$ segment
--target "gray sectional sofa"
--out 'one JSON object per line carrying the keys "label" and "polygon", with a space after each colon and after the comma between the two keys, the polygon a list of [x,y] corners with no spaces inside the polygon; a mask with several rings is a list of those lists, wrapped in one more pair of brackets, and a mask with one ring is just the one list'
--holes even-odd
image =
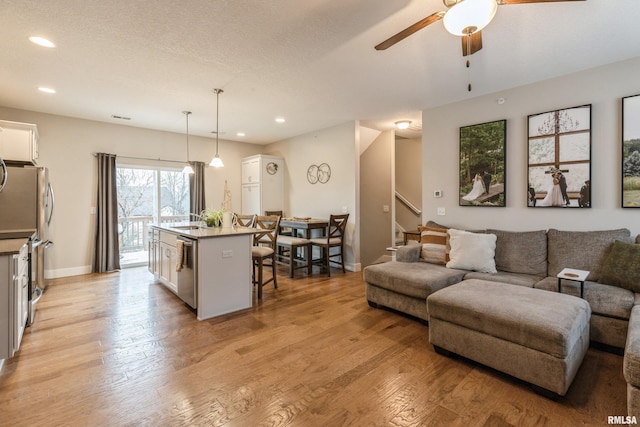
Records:
{"label": "gray sectional sofa", "polygon": [[[557,274],[565,267],[591,271],[584,285],[584,297],[592,308],[590,340],[623,349],[626,341],[628,322],[633,306],[640,302],[640,283],[637,284],[638,293],[620,286],[601,282],[601,269],[615,241],[633,242],[628,229],[581,232],[577,231],[545,230],[516,232],[489,229],[478,232],[496,235],[495,260],[497,273],[493,274],[459,269],[448,268],[444,265],[424,262],[419,259],[415,262],[405,262],[385,263],[368,266],[362,271],[366,285],[366,298],[372,307],[386,307],[429,321],[426,299],[429,295],[443,288],[468,279],[479,279],[557,292]],[[577,282],[563,282],[562,293],[579,296],[580,290]],[[439,224],[430,221],[425,225],[436,228],[447,228]]]}
{"label": "gray sectional sofa", "polygon": [[[426,262],[424,257],[419,256],[422,245],[409,246],[398,249],[397,261],[367,266],[362,272],[366,285],[366,297],[372,308],[387,307],[421,319],[427,323],[430,319],[428,297],[442,289],[464,282],[486,283],[491,282],[558,293],[558,273],[564,268],[590,271],[584,286],[583,298],[589,304],[591,313],[588,328],[589,340],[621,349],[625,349],[632,310],[640,303],[640,266],[638,262],[640,235],[633,239],[628,229],[593,231],[564,231],[555,229],[517,232],[489,229],[473,232],[477,234],[494,235],[495,248],[494,256],[495,268],[492,272],[474,271],[483,269],[451,268],[442,263]],[[629,396],[637,397],[634,408],[640,408],[640,375],[640,369],[628,368]],[[573,281],[562,281],[562,293],[580,297],[580,283]],[[429,221],[425,226],[437,229],[448,229],[442,225]],[[640,337],[634,353],[640,359]],[[545,293],[545,298],[554,296]],[[635,323],[640,327],[640,318]],[[636,336],[640,336],[640,331],[636,331]],[[636,313],[640,317],[640,308]]]}

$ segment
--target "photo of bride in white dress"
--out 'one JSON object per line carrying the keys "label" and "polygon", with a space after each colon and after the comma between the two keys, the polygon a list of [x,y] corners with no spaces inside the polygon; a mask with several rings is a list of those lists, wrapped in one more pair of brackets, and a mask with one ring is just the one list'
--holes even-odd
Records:
{"label": "photo of bride in white dress", "polygon": [[537,206],[541,206],[545,207],[552,206],[563,206],[564,202],[560,186],[559,179],[559,172],[554,172],[552,175],[552,183],[544,199],[543,199],[537,203]]}
{"label": "photo of bride in white dress", "polygon": [[468,201],[472,201],[476,199],[485,193],[484,182],[482,176],[477,172],[473,181],[473,186],[471,192],[461,198]]}

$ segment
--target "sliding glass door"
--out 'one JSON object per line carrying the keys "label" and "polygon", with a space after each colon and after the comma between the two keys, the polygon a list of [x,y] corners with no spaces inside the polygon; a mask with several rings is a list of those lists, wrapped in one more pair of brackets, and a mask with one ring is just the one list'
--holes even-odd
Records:
{"label": "sliding glass door", "polygon": [[148,227],[149,223],[165,223],[189,220],[189,178],[179,170],[171,168],[128,165],[117,167],[118,212],[119,220],[119,237],[122,267],[145,264],[147,259],[147,249]]}

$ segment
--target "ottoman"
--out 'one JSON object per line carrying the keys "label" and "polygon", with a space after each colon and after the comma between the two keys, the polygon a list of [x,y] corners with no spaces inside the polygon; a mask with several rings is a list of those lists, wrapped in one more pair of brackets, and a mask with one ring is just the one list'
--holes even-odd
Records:
{"label": "ottoman", "polygon": [[589,324],[591,313],[590,305],[584,300],[574,296],[508,284],[475,279],[470,279],[438,291],[430,295],[427,300],[429,316],[429,340],[438,352],[445,350],[465,357],[540,387],[539,393],[549,395],[548,390],[560,396],[565,395],[581,364],[589,345]]}
{"label": "ottoman", "polygon": [[640,305],[636,305],[632,310],[629,322],[627,337],[625,348],[623,363],[623,371],[624,377],[627,383],[627,407],[629,416],[635,416],[640,415]]}

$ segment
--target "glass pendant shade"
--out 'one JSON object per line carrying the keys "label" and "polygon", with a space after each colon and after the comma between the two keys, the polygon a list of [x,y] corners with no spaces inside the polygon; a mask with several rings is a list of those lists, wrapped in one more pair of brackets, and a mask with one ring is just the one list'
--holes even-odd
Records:
{"label": "glass pendant shade", "polygon": [[210,166],[218,168],[224,166],[222,159],[216,154],[213,158],[209,164]]}
{"label": "glass pendant shade", "polygon": [[454,35],[462,36],[482,30],[494,18],[497,8],[497,4],[496,0],[463,0],[451,7],[446,13],[443,19],[443,24],[447,31]]}

